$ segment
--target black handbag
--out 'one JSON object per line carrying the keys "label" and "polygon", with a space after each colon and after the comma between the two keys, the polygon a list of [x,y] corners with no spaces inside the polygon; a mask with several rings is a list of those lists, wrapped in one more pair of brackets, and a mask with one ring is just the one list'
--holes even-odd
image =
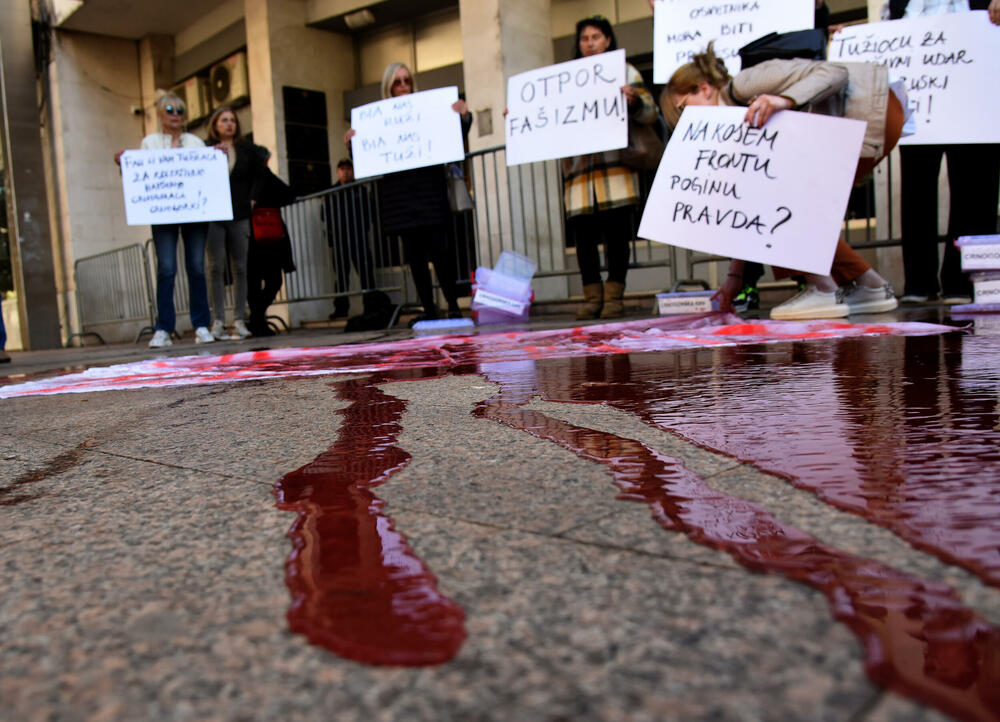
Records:
{"label": "black handbag", "polygon": [[827,37],[825,31],[817,28],[783,33],[772,32],[742,47],[738,51],[742,63],[741,68],[746,69],[765,61],[775,59],[794,59],[825,60],[827,56]]}

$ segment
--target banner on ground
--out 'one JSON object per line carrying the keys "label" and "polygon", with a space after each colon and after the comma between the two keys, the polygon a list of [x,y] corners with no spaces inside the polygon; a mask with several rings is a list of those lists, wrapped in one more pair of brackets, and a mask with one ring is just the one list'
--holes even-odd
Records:
{"label": "banner on ground", "polygon": [[355,175],[358,179],[422,167],[459,161],[465,157],[460,115],[451,108],[458,99],[458,87],[450,86],[391,98],[353,108],[351,112],[351,127],[357,132],[351,141]]}
{"label": "banner on ground", "polygon": [[639,229],[642,238],[727,257],[743,259],[822,275],[829,274],[866,127],[865,122],[786,110],[775,114],[762,129],[751,128],[743,122],[746,108],[716,107],[687,107],[668,144],[652,186]]}
{"label": "banner on ground", "polygon": [[227,220],[233,219],[230,190],[228,161],[225,153],[210,147],[145,150],[128,150],[121,155],[121,165],[127,225],[150,225]]}
{"label": "banner on ground", "polygon": [[509,78],[507,86],[506,157],[508,166],[624,148],[628,143],[628,109],[620,88],[627,83],[625,50],[614,51],[535,69]]}
{"label": "banner on ground", "polygon": [[913,114],[907,129],[914,133],[901,139],[901,144],[1000,143],[1000,80],[1000,28],[989,22],[987,11],[974,11],[921,17],[853,26],[849,26],[831,38],[829,60],[839,62],[872,62],[888,66],[890,81],[902,80]]}
{"label": "banner on ground", "polygon": [[719,2],[712,0],[656,0],[654,8],[654,82],[658,84],[666,83],[676,68],[690,61],[694,54],[704,51],[710,41],[715,41],[715,54],[725,62],[731,74],[738,72],[741,64],[737,51],[746,44],[772,32],[784,32],[814,28],[815,0],[745,0],[734,2]]}

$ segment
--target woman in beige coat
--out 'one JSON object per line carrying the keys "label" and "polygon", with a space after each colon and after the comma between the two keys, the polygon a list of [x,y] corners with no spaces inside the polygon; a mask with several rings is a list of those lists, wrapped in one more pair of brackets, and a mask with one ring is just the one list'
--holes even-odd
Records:
{"label": "woman in beige coat", "polygon": [[[745,121],[753,127],[762,127],[775,112],[793,109],[864,120],[868,124],[854,182],[862,181],[899,141],[904,118],[902,102],[889,87],[886,67],[866,63],[839,64],[796,59],[765,61],[731,77],[710,46],[707,51],[675,71],[661,97],[661,105],[668,124],[674,127],[684,107],[691,105],[747,106]],[[772,310],[771,317],[779,319],[837,318],[853,313],[878,313],[892,310],[898,305],[891,286],[841,238],[838,243],[830,275],[803,274],[808,282],[805,290]],[[743,261],[733,259],[728,277],[721,290],[727,303],[739,289],[742,279]],[[796,273],[787,269],[773,268],[776,279],[790,277]]]}

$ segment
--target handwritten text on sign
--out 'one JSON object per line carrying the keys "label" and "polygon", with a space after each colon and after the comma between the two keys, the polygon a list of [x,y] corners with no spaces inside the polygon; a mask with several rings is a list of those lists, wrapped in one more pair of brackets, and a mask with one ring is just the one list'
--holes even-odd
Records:
{"label": "handwritten text on sign", "polygon": [[351,141],[356,179],[461,160],[465,155],[460,115],[450,107],[459,99],[455,85],[396,97],[353,108],[351,112],[351,126],[357,133]]}
{"label": "handwritten text on sign", "polygon": [[769,33],[808,29],[814,26],[815,0],[743,0],[735,2],[715,2],[711,0],[657,0],[654,9],[654,83],[666,83],[676,68],[690,61],[694,54],[704,51],[710,41],[715,41],[714,49],[718,57],[724,60],[731,74],[738,72],[741,65],[737,50],[746,44]]}
{"label": "handwritten text on sign", "polygon": [[864,122],[790,111],[779,112],[758,130],[744,124],[745,108],[686,107],[666,149],[653,184],[639,230],[640,237],[700,251],[825,275],[829,273],[866,126]]}
{"label": "handwritten text on sign", "polygon": [[628,143],[628,112],[621,88],[626,82],[625,50],[610,52],[537,69],[508,78],[507,90],[506,145],[507,165],[513,165],[624,148]]}
{"label": "handwritten text on sign", "polygon": [[1000,94],[997,90],[1000,73],[1000,28],[991,24],[985,11],[938,15],[848,27],[831,38],[829,60],[844,62],[873,62],[888,66],[890,80],[902,80],[914,115],[914,134],[902,138],[902,144],[997,143],[1000,139]]}
{"label": "handwritten text on sign", "polygon": [[148,225],[225,220],[233,220],[230,190],[228,161],[225,154],[213,148],[177,148],[157,150],[129,150],[122,154],[121,163],[127,225]]}

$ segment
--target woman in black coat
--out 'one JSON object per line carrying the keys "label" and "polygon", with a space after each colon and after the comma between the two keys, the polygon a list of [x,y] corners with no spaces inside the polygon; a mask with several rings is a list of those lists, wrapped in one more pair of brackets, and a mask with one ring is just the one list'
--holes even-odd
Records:
{"label": "woman in black coat", "polygon": [[[455,254],[449,242],[452,213],[448,199],[445,171],[440,164],[388,174],[377,185],[382,231],[387,236],[399,236],[424,312],[416,320],[430,320],[438,318],[428,262],[433,262],[440,287],[447,303],[449,318],[462,318],[457,299]],[[416,91],[415,82],[409,67],[402,63],[391,63],[384,72],[381,87],[382,99],[408,94]],[[461,115],[463,133],[467,134],[473,120],[464,100],[458,100],[451,108]],[[344,137],[348,147],[355,132],[352,128]]]}

